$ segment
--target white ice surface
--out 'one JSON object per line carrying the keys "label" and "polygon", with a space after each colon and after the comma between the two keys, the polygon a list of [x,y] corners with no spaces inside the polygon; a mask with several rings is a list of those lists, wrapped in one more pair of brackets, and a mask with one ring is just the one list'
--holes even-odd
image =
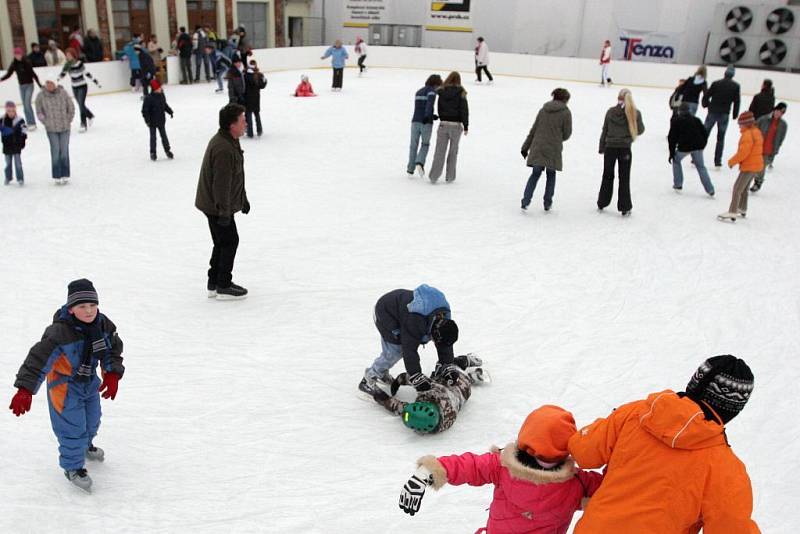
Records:
{"label": "white ice surface", "polygon": [[[342,94],[328,92],[328,71],[311,72],[318,99],[289,98],[301,72],[274,73],[262,100],[265,135],[259,140],[243,139],[251,215],[237,217],[241,239],[234,275],[251,293],[242,303],[207,300],[204,279],[211,244],[205,219],[193,206],[200,161],[226,97],[214,95],[212,84],[165,90],[176,117],[166,123],[177,159],[150,162],[139,97],[128,93],[88,98],[97,119],[89,133],[71,136],[72,184],[62,188],[51,184],[48,145],[44,131],[33,132],[23,155],[27,186],[0,188],[0,279],[4,282],[0,319],[0,369],[7,403],[18,366],[64,300],[68,281],[86,275],[99,289],[102,310],[115,321],[124,340],[126,372],[116,402],[103,401],[104,417],[97,444],[106,449],[106,463],[88,466],[96,484],[91,497],[68,485],[60,469],[43,393],[35,396],[32,413],[16,419],[7,409],[0,419],[0,532],[256,532],[341,533],[473,532],[486,521],[492,488],[449,487],[425,497],[421,512],[411,519],[397,508],[398,493],[420,455],[483,450],[512,441],[526,413],[545,402],[572,409],[580,426],[608,413],[617,405],[665,388],[682,389],[699,363],[708,356],[731,352],[749,361],[757,384],[748,407],[729,427],[728,439],[752,475],[756,520],[767,533],[797,533],[798,429],[798,261],[797,110],[788,106],[788,139],[763,189],[751,201],[748,219],[726,225],[714,217],[727,209],[735,171],[712,172],[718,199],[708,199],[687,160],[683,195],[673,193],[665,139],[668,127],[667,90],[633,89],[648,130],[633,147],[633,216],[623,220],[612,206],[602,214],[594,209],[603,164],[596,147],[605,110],[616,101],[617,88],[497,76],[495,86],[468,85],[471,114],[470,134],[462,140],[457,182],[434,186],[404,174],[413,95],[429,72],[376,69],[360,80],[348,70]],[[375,405],[356,400],[356,384],[380,347],[371,309],[382,292],[425,282],[445,290],[461,328],[457,352],[475,351],[489,361],[495,384],[476,389],[452,430],[421,438]],[[570,89],[575,134],[566,144],[552,213],[541,211],[542,180],[529,213],[521,215],[518,203],[529,171],[518,151],[537,111],[557,84]],[[433,369],[435,350],[421,350],[424,370]],[[726,157],[736,148],[737,127],[730,124]],[[713,141],[705,152],[712,165]]]}

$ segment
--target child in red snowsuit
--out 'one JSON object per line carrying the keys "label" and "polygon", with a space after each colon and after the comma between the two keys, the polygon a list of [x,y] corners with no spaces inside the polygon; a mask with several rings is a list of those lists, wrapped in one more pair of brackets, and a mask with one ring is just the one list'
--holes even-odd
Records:
{"label": "child in red snowsuit", "polygon": [[425,456],[418,461],[418,469],[405,485],[400,497],[400,508],[412,516],[418,511],[427,485],[437,490],[446,484],[479,486],[492,483],[495,488],[486,527],[477,532],[486,530],[493,534],[566,534],[575,512],[583,508],[584,499],[591,497],[601,484],[604,475],[576,468],[567,448],[568,439],[577,431],[572,414],[557,406],[545,405],[533,411],[526,419],[519,433],[517,441],[500,450],[495,448],[489,453],[478,455],[471,453],[443,457]]}
{"label": "child in red snowsuit", "polygon": [[301,83],[297,87],[294,94],[295,97],[310,97],[317,96],[314,92],[312,86],[309,81],[308,77],[305,75],[301,75]]}

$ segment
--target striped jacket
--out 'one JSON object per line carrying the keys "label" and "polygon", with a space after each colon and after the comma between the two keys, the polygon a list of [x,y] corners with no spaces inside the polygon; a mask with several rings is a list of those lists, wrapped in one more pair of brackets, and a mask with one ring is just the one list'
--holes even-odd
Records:
{"label": "striped jacket", "polygon": [[99,85],[98,83],[86,69],[84,63],[80,60],[76,60],[72,61],[68,61],[64,66],[59,76],[59,79],[63,79],[69,73],[72,88],[86,86],[87,84],[86,78],[91,79],[94,83]]}

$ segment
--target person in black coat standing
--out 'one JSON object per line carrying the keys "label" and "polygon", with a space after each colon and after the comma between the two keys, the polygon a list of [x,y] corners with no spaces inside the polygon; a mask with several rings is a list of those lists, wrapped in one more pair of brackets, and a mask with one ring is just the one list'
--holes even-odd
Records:
{"label": "person in black coat standing", "polygon": [[708,110],[704,125],[708,135],[716,124],[717,128],[717,136],[714,159],[715,167],[719,170],[722,165],[722,156],[724,149],[725,134],[727,129],[731,107],[733,107],[732,119],[736,120],[739,114],[740,100],[740,85],[732,80],[735,74],[735,67],[731,65],[726,68],[723,79],[714,82],[706,93],[702,103]]}
{"label": "person in black coat standing", "polygon": [[246,106],[246,101],[245,97],[246,91],[246,86],[242,62],[237,56],[233,60],[233,64],[226,74],[226,78],[228,81],[228,88],[229,104],[237,104],[242,106]]}
{"label": "person in black coat standing", "polygon": [[32,64],[30,58],[25,56],[21,48],[14,48],[14,57],[5,75],[0,78],[0,82],[6,80],[16,73],[19,84],[20,94],[23,104],[25,116],[28,128],[32,131],[36,129],[36,119],[32,103],[33,88],[34,81],[41,90],[42,86]]}
{"label": "person in black coat standing", "polygon": [[44,53],[42,52],[38,43],[31,43],[31,53],[27,56],[31,63],[33,67],[47,67],[47,62]]}
{"label": "person in black coat standing", "polygon": [[764,79],[760,92],[754,96],[749,107],[749,111],[753,112],[756,122],[760,118],[771,113],[775,106],[775,97],[773,83],[771,79]]}
{"label": "person in black coat standing", "polygon": [[193,49],[193,45],[191,36],[186,31],[185,27],[180,27],[179,32],[175,40],[175,46],[179,53],[179,57],[181,73],[181,79],[180,84],[192,84],[191,60]]}
{"label": "person in black coat standing", "polygon": [[669,161],[673,168],[673,189],[680,192],[683,186],[683,174],[681,160],[689,154],[698,172],[702,184],[707,194],[712,197],[716,194],[703,160],[703,151],[707,143],[707,132],[702,122],[696,117],[690,114],[688,104],[684,102],[679,109],[679,113],[672,119],[668,135]]}
{"label": "person in black coat standing", "polygon": [[257,64],[255,60],[250,60],[248,69],[245,74],[245,101],[247,128],[247,134],[248,138],[253,138],[253,119],[255,119],[257,135],[260,137],[263,133],[263,130],[260,115],[260,92],[266,87],[267,83],[265,75],[259,71]]}
{"label": "person in black coat standing", "polygon": [[686,79],[679,92],[682,102],[689,104],[688,110],[691,115],[695,115],[700,103],[701,97],[705,99],[705,94],[708,88],[706,79],[707,77],[707,70],[705,65],[700,65],[693,76]]}
{"label": "person in black coat standing", "polygon": [[99,62],[103,61],[104,55],[102,42],[97,35],[95,30],[91,29],[87,31],[87,35],[84,40],[83,50],[86,57],[86,62]]}
{"label": "person in black coat standing", "polygon": [[163,147],[166,154],[169,159],[173,159],[174,156],[170,148],[170,144],[165,130],[166,114],[173,118],[174,112],[167,103],[160,84],[157,80],[151,80],[149,85],[153,91],[145,97],[142,109],[142,114],[146,124],[150,132],[150,156],[153,161],[157,160],[156,147],[156,130],[160,135]]}
{"label": "person in black coat standing", "polygon": [[154,79],[157,71],[155,63],[153,59],[150,55],[141,45],[137,44],[134,48],[139,58],[140,66],[141,78],[140,82],[142,87],[143,96],[147,97],[150,87],[150,81]]}

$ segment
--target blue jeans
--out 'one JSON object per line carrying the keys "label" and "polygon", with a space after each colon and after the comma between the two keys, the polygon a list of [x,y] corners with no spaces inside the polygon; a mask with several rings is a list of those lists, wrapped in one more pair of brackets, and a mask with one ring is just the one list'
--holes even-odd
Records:
{"label": "blue jeans", "polygon": [[100,396],[98,390],[100,386],[100,380],[96,375],[88,382],[71,381],[66,377],[56,373],[56,378],[47,382],[49,411],[52,427],[59,443],[59,464],[63,470],[76,470],[84,467],[86,451],[97,433],[100,424],[101,414]]}
{"label": "blue jeans", "polygon": [[673,178],[675,187],[682,188],[683,182],[683,174],[681,160],[689,154],[697,170],[702,184],[705,190],[709,194],[714,194],[714,187],[711,181],[703,160],[703,150],[696,150],[689,153],[677,151],[673,159]]}
{"label": "blue jeans", "polygon": [[686,102],[685,102],[688,107],[688,112],[689,110],[690,115],[695,116],[698,108],[698,103]]}
{"label": "blue jeans", "polygon": [[216,71],[216,79],[218,90],[221,91],[223,90],[223,81],[224,77],[227,72],[228,68],[224,68]]}
{"label": "blue jeans", "polygon": [[729,120],[729,113],[721,113],[709,112],[705,120],[705,128],[708,136],[715,125],[717,126],[717,135],[714,158],[714,164],[718,167],[722,166],[722,156],[724,149],[725,136]]}
{"label": "blue jeans", "polygon": [[[542,173],[545,168],[541,166],[532,166],[532,173],[528,180],[524,191],[524,195],[521,203],[523,207],[527,208],[531,201],[535,188]],[[544,196],[544,206],[547,210],[552,204],[552,200],[554,193],[556,181],[556,169],[546,168],[546,184]]]}
{"label": "blue jeans", "polygon": [[416,164],[420,164],[424,168],[430,144],[432,133],[433,124],[424,124],[420,122],[411,122],[411,132],[409,156],[407,170],[410,174],[414,172]]}
{"label": "blue jeans", "polygon": [[389,343],[381,337],[381,343],[382,349],[380,354],[373,363],[367,370],[366,375],[370,378],[379,378],[387,371],[393,367],[396,363],[402,359],[402,345]]}
{"label": "blue jeans", "polygon": [[21,160],[21,154],[17,153],[18,154],[5,154],[5,181],[10,182],[12,178],[12,160],[13,162],[18,182],[21,183],[24,181],[24,177]]}
{"label": "blue jeans", "polygon": [[70,130],[62,132],[47,132],[50,147],[52,172],[53,179],[66,178],[70,177],[69,145]]}
{"label": "blue jeans", "polygon": [[20,84],[20,91],[21,99],[23,103],[25,119],[28,126],[36,126],[36,118],[32,104],[32,96],[34,88],[33,83],[29,84]]}

